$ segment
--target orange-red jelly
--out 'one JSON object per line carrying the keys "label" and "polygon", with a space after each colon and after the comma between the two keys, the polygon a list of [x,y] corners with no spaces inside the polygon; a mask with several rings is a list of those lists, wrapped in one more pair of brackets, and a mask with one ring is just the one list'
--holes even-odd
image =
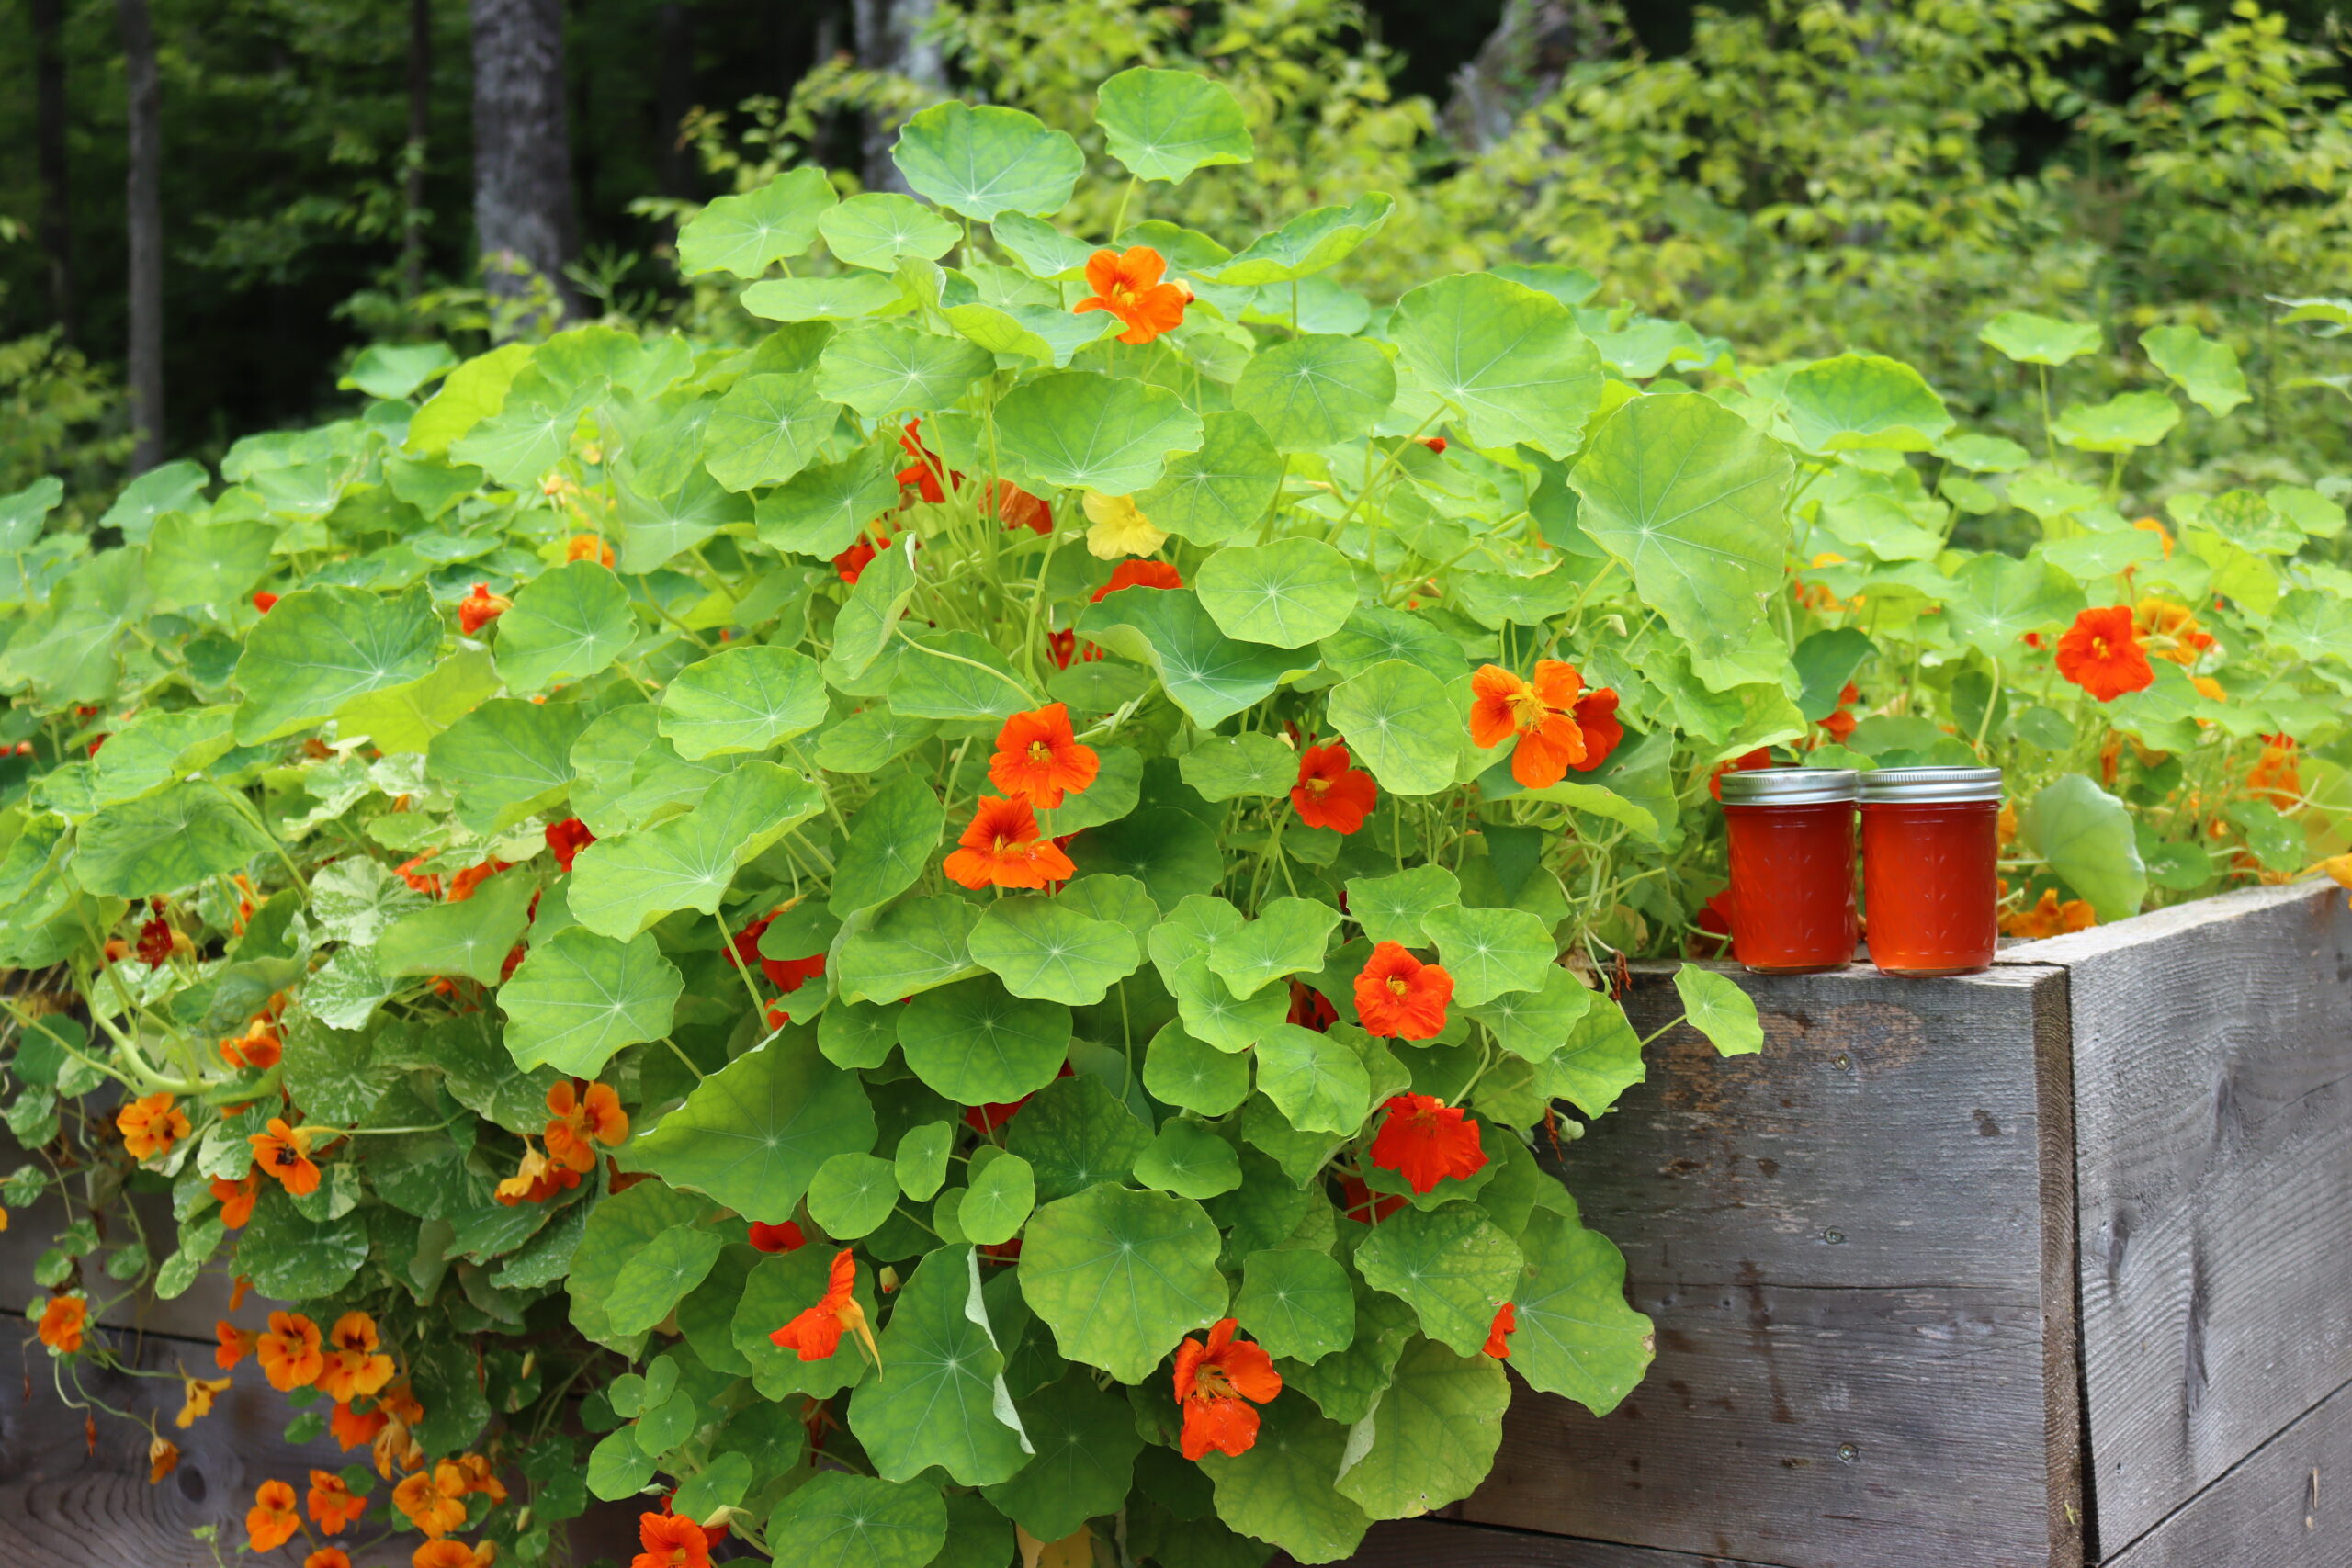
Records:
{"label": "orange-red jelly", "polygon": [[1838,769],[1770,769],[1727,773],[1721,780],[1728,834],[1734,956],[1747,969],[1770,973],[1804,973],[1842,967],[1852,960],[1856,943],[1854,773]]}
{"label": "orange-red jelly", "polygon": [[1863,776],[1860,787],[1861,836],[1870,953],[1878,969],[1894,975],[1928,976],[1973,972],[1990,965],[1997,944],[1999,770],[1979,768],[1884,769]]}

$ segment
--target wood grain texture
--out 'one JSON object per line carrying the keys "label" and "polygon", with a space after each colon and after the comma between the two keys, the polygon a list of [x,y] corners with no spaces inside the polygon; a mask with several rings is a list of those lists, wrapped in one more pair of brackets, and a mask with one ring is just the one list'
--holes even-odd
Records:
{"label": "wood grain texture", "polygon": [[[1677,1028],[1651,1047],[1649,1078],[1566,1150],[1557,1168],[1592,1224],[1626,1249],[1631,1301],[1657,1323],[1657,1359],[1647,1381],[1609,1418],[1523,1390],[1512,1407],[1495,1475],[1459,1510],[1464,1519],[1683,1553],[1801,1568],[2070,1568],[2080,1560],[2074,1448],[2080,1428],[2073,1348],[2072,1155],[2064,1053],[2064,974],[2020,964],[1978,977],[1897,983],[1864,969],[1805,977],[1739,977],[1759,1004],[1768,1037],[1763,1054],[1725,1062],[1691,1031]],[[1638,976],[1628,1009],[1645,1033],[1679,1011],[1665,974]]]}
{"label": "wood grain texture", "polygon": [[[1347,1560],[1344,1568],[1771,1568],[1775,1565],[1567,1539],[1434,1518],[1375,1524],[1356,1553]],[[1291,1568],[1292,1559],[1278,1555],[1269,1568]]]}
{"label": "wood grain texture", "polygon": [[2352,916],[2338,887],[2325,884],[2252,890],[2014,950],[2004,958],[2065,965],[2072,995],[2078,1149],[2082,1348],[2098,1544],[2113,1558],[2352,1377]]}
{"label": "wood grain texture", "polygon": [[2352,1385],[2336,1393],[2270,1440],[2109,1563],[2110,1568],[2340,1568],[2352,1554]]}

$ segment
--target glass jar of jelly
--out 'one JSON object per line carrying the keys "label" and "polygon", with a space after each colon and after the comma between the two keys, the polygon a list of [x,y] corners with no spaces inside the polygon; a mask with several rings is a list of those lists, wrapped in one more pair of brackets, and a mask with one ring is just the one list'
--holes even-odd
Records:
{"label": "glass jar of jelly", "polygon": [[1776,768],[1727,772],[1719,782],[1728,833],[1734,957],[1748,970],[1764,973],[1809,973],[1843,967],[1853,960],[1858,935],[1854,886],[1856,772],[1832,769]]}
{"label": "glass jar of jelly", "polygon": [[1869,950],[1875,966],[1888,974],[1919,976],[1969,973],[1990,965],[1997,943],[1998,829],[2002,773],[1996,767],[1905,767],[1877,770],[1860,775],[1860,802]]}

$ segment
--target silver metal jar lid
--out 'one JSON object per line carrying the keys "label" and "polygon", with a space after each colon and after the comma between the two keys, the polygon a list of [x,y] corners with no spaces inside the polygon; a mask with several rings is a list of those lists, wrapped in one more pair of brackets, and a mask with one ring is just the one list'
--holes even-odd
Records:
{"label": "silver metal jar lid", "polygon": [[1721,802],[1727,806],[1770,806],[1829,804],[1855,801],[1859,773],[1853,770],[1793,768],[1738,770],[1720,775]]}
{"label": "silver metal jar lid", "polygon": [[1859,796],[1863,804],[1897,804],[1996,802],[2002,798],[2002,770],[1994,767],[1923,766],[1882,769],[1861,774]]}

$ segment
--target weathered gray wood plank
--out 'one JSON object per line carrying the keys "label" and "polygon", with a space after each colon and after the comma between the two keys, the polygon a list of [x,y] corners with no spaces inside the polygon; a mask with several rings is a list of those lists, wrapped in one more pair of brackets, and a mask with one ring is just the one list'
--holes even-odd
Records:
{"label": "weathered gray wood plank", "polygon": [[2120,1556],[2109,1559],[2109,1568],[2340,1568],[2352,1554],[2352,1386],[2338,1391],[2270,1440]]}
{"label": "weathered gray wood plank", "polygon": [[[1445,1520],[1425,1519],[1375,1525],[1358,1551],[1341,1568],[1771,1568],[1775,1565],[1513,1531]],[[1277,1556],[1272,1568],[1290,1568],[1290,1558]]]}
{"label": "weathered gray wood plank", "polygon": [[[2079,1495],[2071,1458],[2080,1425],[2073,1353],[2072,1168],[2062,972],[2018,966],[1979,977],[1894,984],[1868,972],[1746,981],[1766,1019],[1762,1055],[1726,1062],[1686,1029],[1652,1046],[1650,1079],[1566,1150],[1559,1169],[1591,1223],[1626,1248],[1631,1300],[1658,1325],[1658,1359],[1648,1381],[1610,1418],[1523,1393],[1514,1404],[1495,1476],[1459,1510],[1464,1519],[1690,1554],[1810,1568],[2048,1568],[2079,1562]],[[1664,976],[1639,976],[1628,1006],[1645,1033],[1679,1010]]]}
{"label": "weathered gray wood plank", "polygon": [[2252,890],[2014,950],[2004,957],[2066,966],[2072,994],[2079,1176],[2083,1353],[2098,1545],[2112,1557],[2352,1377],[2352,919],[2339,888],[2324,885]]}

